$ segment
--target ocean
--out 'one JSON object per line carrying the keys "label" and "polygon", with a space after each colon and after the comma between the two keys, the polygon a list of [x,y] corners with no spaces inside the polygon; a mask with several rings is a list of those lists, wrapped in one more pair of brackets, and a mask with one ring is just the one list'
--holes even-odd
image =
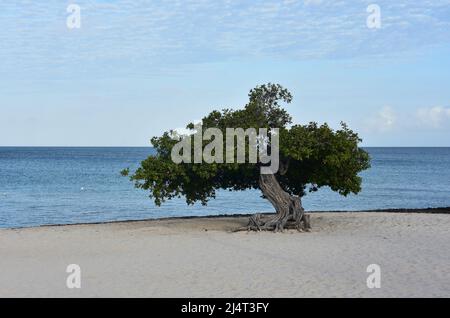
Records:
{"label": "ocean", "polygon": [[[142,160],[153,153],[153,149],[148,147],[112,148],[14,147],[0,147],[0,227],[4,228],[36,226],[50,224],[65,224],[147,219],[165,217],[252,213],[273,211],[271,205],[260,197],[260,192],[255,190],[239,192],[219,191],[216,199],[211,200],[207,206],[196,205],[188,207],[183,199],[168,201],[160,207],[155,206],[146,192],[135,188],[128,178],[120,176],[120,171],[125,167],[136,168]],[[309,211],[322,211],[363,210],[397,208],[421,208],[450,206],[450,148],[366,148],[372,158],[372,168],[361,173],[363,180],[363,189],[360,194],[343,197],[326,189],[307,195],[303,200],[304,208]]]}

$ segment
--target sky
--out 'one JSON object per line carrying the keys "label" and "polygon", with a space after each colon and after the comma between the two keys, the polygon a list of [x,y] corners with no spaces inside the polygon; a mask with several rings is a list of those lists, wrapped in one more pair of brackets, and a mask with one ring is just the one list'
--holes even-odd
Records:
{"label": "sky", "polygon": [[271,82],[281,84],[292,92],[294,99],[286,108],[292,115],[295,123],[327,122],[336,129],[342,120],[361,135],[364,146],[450,146],[450,0],[421,1],[391,0],[350,1],[328,0],[109,0],[22,0],[1,0],[0,5],[0,146],[148,146],[150,138],[199,119],[214,109],[241,108],[246,104],[248,91],[257,85]]}

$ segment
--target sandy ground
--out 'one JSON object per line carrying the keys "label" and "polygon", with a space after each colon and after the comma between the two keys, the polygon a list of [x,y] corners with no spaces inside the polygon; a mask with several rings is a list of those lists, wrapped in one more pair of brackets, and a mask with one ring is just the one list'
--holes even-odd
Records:
{"label": "sandy ground", "polygon": [[[98,297],[341,297],[435,297],[450,297],[450,214],[371,213],[316,213],[311,216],[313,229],[310,233],[287,232],[283,233],[232,233],[228,231],[247,222],[244,217],[179,219],[88,225],[59,226],[12,230],[0,230],[0,297],[7,297]],[[66,288],[66,266],[73,263],[81,266],[81,289]],[[370,263],[381,266],[381,289],[369,289],[365,283],[369,274],[365,271]]]}

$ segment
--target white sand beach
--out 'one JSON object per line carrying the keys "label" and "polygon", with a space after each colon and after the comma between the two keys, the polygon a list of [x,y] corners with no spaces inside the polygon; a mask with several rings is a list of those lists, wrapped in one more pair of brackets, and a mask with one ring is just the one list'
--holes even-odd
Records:
{"label": "white sand beach", "polygon": [[[308,234],[289,231],[283,233],[257,232],[241,232],[233,233],[229,231],[247,223],[247,217],[173,219],[88,225],[56,226],[22,229],[0,229],[0,297],[236,297],[450,297],[450,214],[360,213],[314,213],[311,217],[313,229]],[[66,266],[73,263],[81,266],[81,289],[66,288]],[[378,264],[381,268],[381,289],[369,289],[366,285],[368,264]]]}

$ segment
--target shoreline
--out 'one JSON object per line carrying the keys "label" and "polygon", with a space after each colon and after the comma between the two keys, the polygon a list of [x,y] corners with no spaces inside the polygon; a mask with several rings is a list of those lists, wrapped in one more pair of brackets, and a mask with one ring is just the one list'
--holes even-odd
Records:
{"label": "shoreline", "polygon": [[[245,217],[247,218],[255,214],[223,214],[199,216],[198,215],[188,216],[163,217],[159,218],[137,219],[110,221],[88,222],[71,223],[47,224],[32,226],[6,227],[0,227],[0,231],[5,230],[15,230],[39,228],[54,227],[76,226],[83,225],[98,225],[122,223],[132,223],[143,222],[179,220],[206,219],[233,218],[241,218]],[[389,213],[396,214],[394,213],[433,214],[450,214],[450,207],[439,207],[435,208],[418,208],[410,209],[406,208],[384,209],[363,210],[357,211],[340,210],[330,211],[306,211],[307,214],[336,213]],[[275,212],[261,212],[262,215],[269,215]]]}

